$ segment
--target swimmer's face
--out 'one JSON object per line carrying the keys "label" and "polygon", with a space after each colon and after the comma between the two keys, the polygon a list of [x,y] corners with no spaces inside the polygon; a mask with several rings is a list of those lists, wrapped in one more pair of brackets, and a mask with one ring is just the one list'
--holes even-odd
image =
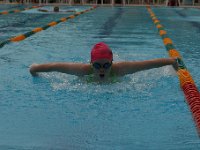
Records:
{"label": "swimmer's face", "polygon": [[100,79],[100,80],[107,79],[109,77],[112,65],[112,61],[111,61],[107,59],[100,59],[95,61],[92,63],[93,71],[94,69],[94,74],[95,78]]}

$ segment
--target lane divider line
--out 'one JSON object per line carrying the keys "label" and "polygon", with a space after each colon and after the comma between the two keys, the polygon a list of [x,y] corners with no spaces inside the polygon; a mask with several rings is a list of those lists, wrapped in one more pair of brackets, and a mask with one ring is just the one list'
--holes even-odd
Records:
{"label": "lane divider line", "polygon": [[168,36],[163,26],[157,18],[150,6],[146,6],[149,13],[154,23],[155,24],[162,39],[166,49],[168,52],[170,57],[177,57],[178,69],[177,74],[179,78],[181,88],[182,88],[185,97],[188,105],[193,116],[193,118],[195,122],[199,136],[200,136],[200,94],[196,85],[190,73],[187,69],[182,59],[182,57],[178,51],[175,48],[172,41]]}
{"label": "lane divider line", "polygon": [[1,42],[0,43],[0,48],[4,47],[3,46],[12,42],[18,42],[23,40],[31,36],[32,36],[32,35],[47,29],[50,27],[54,26],[62,22],[64,22],[68,20],[68,19],[72,19],[78,16],[94,9],[98,7],[96,6],[94,6],[90,8],[80,12],[78,12],[65,18],[61,18],[60,20],[51,22],[46,25],[42,27],[38,27],[34,29],[33,30],[28,32],[21,35],[16,36]]}
{"label": "lane divider line", "polygon": [[18,9],[16,10],[6,11],[0,12],[0,15],[5,15],[13,13],[18,13],[23,11],[32,9],[42,7],[44,6],[33,6],[29,8]]}

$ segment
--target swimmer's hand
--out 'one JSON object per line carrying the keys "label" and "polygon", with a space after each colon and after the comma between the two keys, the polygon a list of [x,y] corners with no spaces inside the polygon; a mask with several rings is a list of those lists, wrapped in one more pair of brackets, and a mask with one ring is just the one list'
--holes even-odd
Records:
{"label": "swimmer's hand", "polygon": [[174,59],[174,63],[172,64],[175,70],[178,71],[180,69],[186,69],[186,67],[182,59],[178,57],[174,58],[171,59]]}
{"label": "swimmer's hand", "polygon": [[178,66],[177,59],[179,58],[174,57],[176,58],[172,58],[173,62],[172,65],[175,71],[178,71]]}
{"label": "swimmer's hand", "polygon": [[37,64],[33,64],[31,65],[29,70],[32,76],[38,76],[37,71],[36,73],[35,68],[39,65]]}

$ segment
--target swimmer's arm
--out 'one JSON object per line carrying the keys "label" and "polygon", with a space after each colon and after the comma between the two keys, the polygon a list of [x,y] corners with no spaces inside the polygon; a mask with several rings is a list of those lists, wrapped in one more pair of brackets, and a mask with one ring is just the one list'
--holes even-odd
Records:
{"label": "swimmer's arm", "polygon": [[34,64],[30,66],[30,72],[33,76],[37,76],[37,73],[42,72],[51,72],[55,71],[69,74],[74,75],[80,76],[87,75],[91,73],[91,66],[89,64],[75,63],[65,63],[59,62],[61,63],[55,63],[39,64]]}
{"label": "swimmer's arm", "polygon": [[48,12],[48,10],[42,9],[38,9],[38,11],[44,12]]}
{"label": "swimmer's arm", "polygon": [[74,10],[66,10],[68,11],[63,11],[66,12],[77,12]]}
{"label": "swimmer's arm", "polygon": [[131,74],[139,71],[146,70],[154,68],[157,68],[168,65],[173,65],[174,69],[177,70],[178,68],[178,67],[177,63],[176,58],[163,58],[161,59],[157,59],[141,61],[127,62],[121,62],[113,64],[113,68],[115,73],[118,75],[122,75]]}

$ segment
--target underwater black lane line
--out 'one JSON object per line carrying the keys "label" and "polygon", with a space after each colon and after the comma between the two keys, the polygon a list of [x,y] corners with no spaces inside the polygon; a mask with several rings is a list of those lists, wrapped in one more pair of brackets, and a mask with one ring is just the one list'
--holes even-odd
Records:
{"label": "underwater black lane line", "polygon": [[14,13],[18,13],[22,11],[28,10],[36,8],[42,7],[44,6],[33,6],[29,8],[23,8],[15,10],[6,11],[0,12],[0,15],[6,15]]}
{"label": "underwater black lane line", "polygon": [[[193,21],[189,21],[190,24],[194,27],[198,29],[197,31],[200,33],[200,23],[198,22]],[[182,13],[182,12],[175,10],[176,13],[180,16],[184,18],[185,18],[189,17],[187,15]]]}
{"label": "underwater black lane line", "polygon": [[183,92],[190,110],[193,116],[193,118],[196,124],[197,130],[200,138],[200,93],[190,73],[187,69],[182,59],[182,57],[179,53],[175,48],[172,41],[168,36],[163,26],[157,18],[153,11],[151,10],[150,6],[147,6],[147,9],[152,19],[158,30],[160,35],[162,38],[167,51],[168,51],[170,57],[174,57],[178,58],[176,59],[178,66],[177,74],[179,78],[181,89],[182,87]]}
{"label": "underwater black lane line", "polygon": [[103,29],[103,31],[98,34],[100,36],[95,36],[95,38],[99,38],[99,37],[101,38],[109,36],[112,32],[114,28],[117,24],[116,20],[121,17],[124,12],[125,11],[121,8],[118,8],[117,11],[113,16],[109,17],[107,21],[102,25],[101,29]]}
{"label": "underwater black lane line", "polygon": [[72,19],[76,17],[89,11],[93,10],[97,8],[97,6],[94,6],[90,8],[74,14],[64,18],[62,18],[56,21],[51,22],[46,25],[42,27],[35,28],[32,30],[23,34],[16,36],[12,37],[9,39],[2,41],[0,41],[0,48],[4,47],[3,46],[12,42],[18,42],[23,40],[37,33],[47,29],[60,23],[63,22],[67,21],[68,19]]}
{"label": "underwater black lane line", "polygon": [[184,18],[188,17],[187,16],[187,15],[182,13],[182,12],[175,10],[176,13],[180,16]]}
{"label": "underwater black lane line", "polygon": [[8,25],[0,26],[0,30],[1,32],[1,28],[14,27],[18,27],[22,26],[28,22],[28,21],[32,22],[30,21],[35,21],[42,18],[42,19],[49,16],[49,14],[44,14],[37,16],[30,18],[29,18],[26,20],[20,22],[14,23],[9,25],[8,23]]}
{"label": "underwater black lane line", "polygon": [[[7,25],[0,27],[0,32],[3,32],[5,35],[5,33],[9,33],[10,31],[9,27],[15,27],[19,28],[20,27],[24,27],[24,26],[27,22],[31,22],[36,21],[40,19],[43,19],[49,16],[49,14],[42,14],[42,15],[31,18],[28,19],[18,23],[14,23],[10,25]],[[2,44],[8,44],[9,42],[7,40],[3,42],[1,40],[3,39],[0,38],[0,44],[1,42],[0,46],[0,48]]]}
{"label": "underwater black lane line", "polygon": [[[10,5],[8,9],[14,9],[19,8],[20,9],[24,7],[20,7],[22,6],[18,4],[19,5],[15,6],[10,7]],[[5,10],[0,10],[0,11],[4,11]],[[6,9],[7,9],[7,8],[6,7]]]}
{"label": "underwater black lane line", "polygon": [[199,30],[197,30],[200,34],[200,23],[194,21],[190,21],[190,24],[192,24],[192,26],[197,28]]}

